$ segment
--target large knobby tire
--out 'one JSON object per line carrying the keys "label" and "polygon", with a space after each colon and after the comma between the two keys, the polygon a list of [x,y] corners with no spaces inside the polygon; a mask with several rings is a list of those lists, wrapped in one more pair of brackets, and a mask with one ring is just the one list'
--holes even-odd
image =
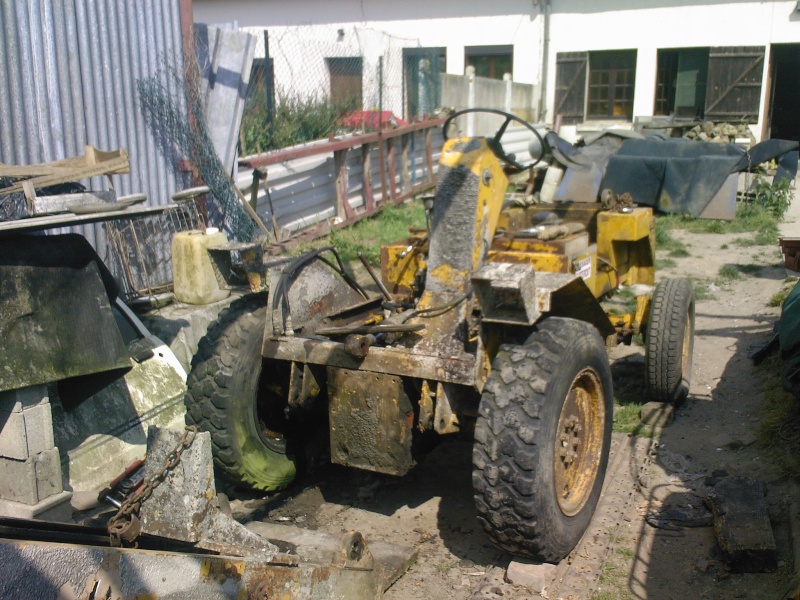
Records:
{"label": "large knobby tire", "polygon": [[550,562],[560,561],[575,547],[588,526],[600,496],[610,449],[613,402],[612,379],[604,343],[594,326],[572,319],[551,317],[544,320],[522,346],[502,345],[495,359],[481,399],[473,453],[473,485],[479,518],[494,544],[512,553]]}
{"label": "large knobby tire", "polygon": [[680,403],[688,396],[691,373],[694,335],[695,307],[693,288],[687,279],[670,279],[661,282],[655,287],[651,300],[649,317],[645,335],[645,376],[647,393],[650,399],[659,402]]}
{"label": "large knobby tire", "polygon": [[188,389],[185,400],[187,410],[186,421],[210,433],[215,466],[221,474],[231,481],[266,491],[283,488],[293,481],[296,473],[295,460],[287,452],[285,439],[264,426],[264,395],[271,382],[262,380],[262,360],[261,351],[266,314],[266,298],[262,295],[236,301],[223,311],[200,343],[187,382]]}

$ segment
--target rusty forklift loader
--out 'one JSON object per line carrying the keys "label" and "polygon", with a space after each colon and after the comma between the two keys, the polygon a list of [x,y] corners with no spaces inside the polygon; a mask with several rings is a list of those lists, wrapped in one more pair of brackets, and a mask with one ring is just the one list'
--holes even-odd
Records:
{"label": "rusty forklift loader", "polygon": [[[417,441],[431,435],[473,435],[473,485],[478,517],[495,545],[516,554],[554,562],[566,557],[582,536],[598,503],[609,455],[613,407],[612,378],[606,348],[641,332],[646,345],[646,394],[659,401],[678,402],[689,392],[694,318],[693,288],[686,280],[668,280],[636,298],[635,311],[608,315],[599,300],[622,286],[654,283],[654,229],[650,208],[623,206],[605,208],[599,203],[504,207],[508,180],[504,169],[527,169],[504,151],[499,141],[511,121],[521,121],[545,146],[537,129],[512,115],[503,113],[504,123],[492,137],[448,138],[443,149],[427,232],[381,249],[381,276],[370,270],[382,294],[370,297],[348,273],[332,247],[276,262],[269,269],[269,294],[247,298],[227,308],[202,342],[188,380],[187,421],[211,433],[216,468],[229,479],[262,490],[280,489],[321,452],[314,440],[324,440],[333,463],[400,477],[414,465]],[[565,236],[542,239],[538,216],[546,211],[559,215]]]}

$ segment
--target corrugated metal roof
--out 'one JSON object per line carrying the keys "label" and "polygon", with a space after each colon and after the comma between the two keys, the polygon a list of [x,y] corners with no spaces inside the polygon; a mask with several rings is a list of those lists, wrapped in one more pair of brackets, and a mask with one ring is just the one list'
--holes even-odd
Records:
{"label": "corrugated metal roof", "polygon": [[[172,193],[189,186],[189,174],[177,172],[176,158],[155,129],[148,126],[137,91],[137,80],[160,76],[178,99],[174,73],[183,73],[182,36],[178,0],[0,0],[0,162],[12,164],[30,164],[60,159],[83,153],[87,143],[106,151],[124,146],[130,154],[131,174],[112,176],[117,194],[146,193],[150,206],[170,203]],[[105,256],[105,242],[102,225],[90,225],[77,228]],[[105,189],[106,183],[101,177],[91,181],[92,189]]]}

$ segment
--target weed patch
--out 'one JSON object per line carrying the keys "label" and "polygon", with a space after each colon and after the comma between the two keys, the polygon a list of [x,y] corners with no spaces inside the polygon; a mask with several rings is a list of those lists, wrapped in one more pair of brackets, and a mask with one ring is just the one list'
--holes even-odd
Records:
{"label": "weed patch", "polygon": [[656,270],[661,270],[670,268],[674,268],[677,266],[677,262],[671,258],[656,258],[655,265],[656,263]]}
{"label": "weed patch", "polygon": [[[735,219],[728,221],[695,218],[688,215],[661,215],[656,218],[656,232],[657,248],[671,250],[676,247],[674,237],[668,232],[679,229],[695,233],[737,233],[756,232],[751,245],[763,245],[771,243],[777,240],[778,232],[778,223],[780,218],[763,205],[749,202],[737,202]],[[661,246],[660,239],[667,245]]]}
{"label": "weed patch", "polygon": [[762,408],[762,419],[759,431],[759,444],[764,447],[783,474],[796,479],[800,477],[800,402],[790,393],[783,389],[780,375],[782,362],[777,353],[773,353],[758,366],[755,371],[762,384],[764,402]]}
{"label": "weed patch", "polygon": [[787,277],[784,281],[782,288],[769,299],[768,305],[772,307],[780,307],[797,284],[797,277]]}
{"label": "weed patch", "polygon": [[688,250],[684,247],[680,247],[669,251],[669,256],[676,258],[687,257],[691,256]]}
{"label": "weed patch", "polygon": [[298,254],[325,246],[334,246],[344,262],[356,261],[358,252],[363,253],[369,262],[375,265],[380,261],[380,245],[409,238],[409,227],[425,227],[424,207],[420,201],[413,201],[402,205],[387,207],[374,216],[363,220],[349,227],[331,231],[327,236],[297,247]]}

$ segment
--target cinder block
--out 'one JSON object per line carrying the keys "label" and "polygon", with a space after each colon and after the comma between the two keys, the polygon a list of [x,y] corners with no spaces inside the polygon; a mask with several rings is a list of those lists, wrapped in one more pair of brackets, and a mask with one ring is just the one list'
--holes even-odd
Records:
{"label": "cinder block", "polygon": [[34,457],[38,500],[42,500],[63,491],[61,464],[59,453],[57,448],[52,448],[38,454]]}
{"label": "cinder block", "polygon": [[24,388],[0,392],[0,412],[20,412],[25,408],[49,402],[49,398],[46,385],[37,385]]}
{"label": "cinder block", "polygon": [[17,460],[9,458],[0,458],[0,498],[29,505],[36,504],[38,500],[35,459],[31,457],[24,460]]}
{"label": "cinder block", "polygon": [[555,579],[557,568],[555,565],[544,563],[525,563],[514,561],[510,562],[506,572],[506,581],[513,584],[526,587],[533,592],[540,594]]}
{"label": "cinder block", "polygon": [[26,460],[30,455],[28,451],[28,443],[25,425],[25,419],[23,413],[21,412],[0,412],[0,457],[11,458],[19,460]]}
{"label": "cinder block", "polygon": [[671,424],[674,419],[674,407],[671,403],[649,402],[642,406],[640,413],[640,419],[642,424],[652,427],[655,429],[661,429]]}
{"label": "cinder block", "polygon": [[20,460],[24,460],[39,453],[53,448],[55,444],[54,437],[51,406],[48,402],[22,408],[19,412],[0,412],[0,456]]}
{"label": "cinder block", "polygon": [[58,522],[71,522],[72,510],[70,502],[72,493],[65,491],[59,494],[49,497],[33,505],[25,504],[8,500],[0,499],[0,516],[29,519],[35,519]]}
{"label": "cinder block", "polygon": [[25,430],[27,438],[27,448],[29,456],[34,456],[39,453],[52,449],[55,445],[53,427],[51,406],[48,402],[34,406],[24,408],[22,412],[25,422]]}

